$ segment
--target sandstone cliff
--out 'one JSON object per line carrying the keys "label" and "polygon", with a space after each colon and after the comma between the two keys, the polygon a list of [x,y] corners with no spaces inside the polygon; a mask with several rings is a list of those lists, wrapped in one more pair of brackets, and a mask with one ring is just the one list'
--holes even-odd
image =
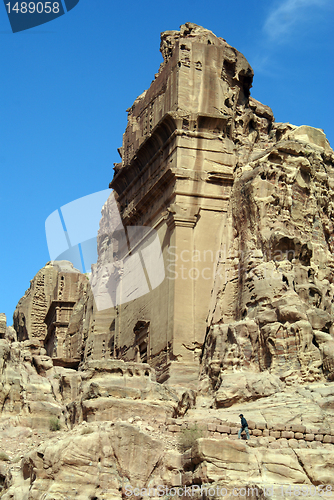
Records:
{"label": "sandstone cliff", "polygon": [[[162,33],[161,50],[164,60],[150,88],[138,97],[128,112],[128,124],[120,150],[122,162],[116,165],[112,186],[115,191],[103,208],[98,239],[98,261],[89,277],[81,274],[68,262],[51,262],[38,272],[14,313],[14,328],[7,327],[5,315],[0,315],[0,493],[2,500],[45,500],[167,497],[177,494],[199,498],[224,496],[274,498],[320,495],[319,485],[331,485],[334,475],[334,361],[333,258],[334,156],[323,131],[310,127],[276,123],[271,109],[250,97],[253,72],[244,56],[210,31],[188,22],[178,30]],[[166,279],[156,284],[146,250],[153,241],[152,234],[158,235]],[[240,412],[248,419],[251,440],[237,440]],[[125,261],[137,253],[140,257],[133,286]],[[147,291],[143,292],[136,277],[147,280]],[[122,286],[122,296],[117,298],[116,288]]]}
{"label": "sandstone cliff", "polygon": [[[232,235],[229,243],[223,239],[209,319],[210,327],[206,340],[203,359],[203,369],[215,389],[219,389],[216,397],[226,405],[236,399],[246,400],[256,395],[247,385],[258,383],[263,386],[263,395],[280,390],[284,385],[298,385],[302,382],[329,381],[333,379],[333,253],[332,244],[333,154],[322,131],[306,127],[288,128],[281,140],[251,162],[237,169],[229,213]],[[240,373],[238,380],[232,375],[236,372]],[[257,397],[261,397],[261,390],[257,390]]]}

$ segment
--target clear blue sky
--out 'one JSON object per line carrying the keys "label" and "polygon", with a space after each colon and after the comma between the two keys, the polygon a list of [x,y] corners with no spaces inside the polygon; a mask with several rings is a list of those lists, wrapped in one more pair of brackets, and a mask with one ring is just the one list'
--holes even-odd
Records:
{"label": "clear blue sky", "polygon": [[1,81],[0,153],[1,185],[0,197],[1,229],[0,261],[1,265],[0,312],[5,312],[10,326],[15,306],[36,273],[50,259],[45,236],[45,219],[57,208],[78,198],[107,188],[113,174],[113,163],[120,160],[116,149],[122,145],[122,135],[126,125],[126,110],[151,83],[162,59],[159,50],[160,32],[173,29],[188,21],[204,26],[225,39],[245,55],[255,72],[252,94],[255,98],[272,107],[277,121],[287,121],[297,125],[306,124],[324,129],[332,147],[334,143],[333,116],[334,6],[332,0],[259,0],[158,2],[140,1],[114,2],[110,0],[80,0],[79,4],[70,12],[52,22],[24,32],[12,34],[4,5],[0,5]]}

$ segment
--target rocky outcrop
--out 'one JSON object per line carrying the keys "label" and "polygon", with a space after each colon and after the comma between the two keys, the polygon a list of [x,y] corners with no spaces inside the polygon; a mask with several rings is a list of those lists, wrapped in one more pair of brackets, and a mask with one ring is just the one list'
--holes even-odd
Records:
{"label": "rocky outcrop", "polygon": [[[334,262],[333,258],[334,156],[322,130],[276,123],[271,109],[249,96],[254,72],[242,54],[208,30],[188,22],[178,30],[162,33],[161,50],[164,60],[150,88],[138,97],[128,112],[128,123],[113,181],[114,193],[104,206],[97,240],[98,260],[89,276],[80,274],[69,262],[51,262],[38,272],[14,313],[14,328],[7,327],[6,316],[0,315],[0,486],[2,500],[55,500],[190,496],[198,498],[214,496],[277,498],[320,494],[319,485],[331,485],[334,469],[334,324]],[[239,414],[247,416],[251,440],[238,440]]]}
{"label": "rocky outcrop", "polygon": [[82,274],[68,261],[54,261],[46,264],[44,268],[40,270],[31,282],[30,288],[19,302],[14,313],[14,327],[19,341],[27,339],[36,340],[52,359],[54,364],[70,368],[76,367],[85,360],[90,358],[97,359],[110,358],[113,353],[110,347],[110,310],[99,312],[91,289],[89,277]]}
{"label": "rocky outcrop", "polygon": [[[13,316],[18,339],[38,338],[56,364],[73,367],[90,360],[119,358],[128,361],[147,361],[156,371],[158,381],[196,388],[199,371],[211,389],[217,391],[217,405],[269,395],[297,381],[309,382],[333,378],[334,338],[332,334],[332,217],[333,153],[322,130],[275,123],[271,109],[250,97],[253,72],[242,54],[209,31],[188,22],[177,32],[164,32],[160,47],[165,60],[150,89],[138,98],[129,110],[127,127],[121,150],[122,162],[116,169],[112,185],[115,191],[103,208],[98,239],[98,261],[91,271],[90,282],[65,264],[49,264],[37,274]],[[141,228],[148,226],[162,246],[162,260],[155,262],[150,238]],[[211,85],[201,101],[197,92],[191,100],[185,92],[190,77],[195,88],[202,88],[210,77]],[[164,267],[165,279],[154,286],[154,276],[159,274],[157,265]],[[164,146],[171,143],[167,164],[164,159]],[[235,380],[235,371],[253,373]],[[176,108],[169,98],[174,95],[179,104]],[[188,296],[187,308],[183,304],[183,296]],[[145,210],[154,206],[154,216]],[[128,268],[126,262],[132,259],[134,264]]]}
{"label": "rocky outcrop", "polygon": [[[122,220],[125,226],[148,226],[156,231],[161,244],[166,277],[156,291],[151,279],[145,297],[133,297],[133,290],[127,286],[126,306],[118,306],[115,321],[115,346],[124,359],[134,359],[138,347],[137,324],[139,319],[147,324],[146,338],[147,356],[151,365],[156,368],[159,381],[179,385],[182,379],[195,387],[198,376],[198,367],[206,332],[206,323],[223,225],[222,220],[227,212],[236,168],[251,157],[276,143],[280,128],[275,126],[272,110],[250,97],[253,75],[253,70],[243,55],[210,31],[191,23],[186,23],[177,31],[168,31],[162,34],[160,47],[164,60],[156,77],[149,89],[138,97],[128,112],[128,121],[121,150],[122,162],[116,165],[114,178],[110,185],[115,191]],[[183,303],[183,297],[187,297],[187,307]],[[153,269],[158,275],[158,265]]]}
{"label": "rocky outcrop", "polygon": [[45,350],[40,348],[38,341],[27,340],[22,342],[10,342],[3,339],[0,343],[0,397],[1,419],[18,425],[36,428],[42,427],[49,427],[50,418],[55,417],[64,422],[63,405],[55,399],[52,382],[39,374],[36,369],[40,372],[44,372],[53,368],[52,360],[45,355]]}
{"label": "rocky outcrop", "polygon": [[[254,387],[254,378],[262,381],[258,396],[266,396],[270,390],[276,392],[282,383],[290,385],[332,379],[333,335],[333,262],[331,238],[333,191],[334,182],[333,155],[323,132],[307,127],[299,127],[286,132],[278,143],[253,161],[239,168],[231,197],[230,216],[234,235],[230,242],[222,241],[221,259],[217,267],[215,289],[210,317],[210,330],[207,336],[203,358],[204,370],[209,376],[213,387],[226,394],[225,386],[233,391],[229,401],[252,399],[255,395],[243,388],[243,377]],[[231,374],[241,372],[237,382]]]}
{"label": "rocky outcrop", "polygon": [[32,499],[39,499],[43,493],[44,498],[76,498],[80,499],[95,498],[122,498],[125,487],[132,483],[140,488],[145,486],[151,478],[158,475],[155,470],[163,460],[163,446],[160,440],[144,427],[142,430],[138,427],[125,422],[120,422],[116,424],[91,425],[79,426],[69,435],[60,440],[56,438],[50,440],[25,456],[22,462],[22,475],[9,478],[8,490],[2,498],[8,499],[20,489],[23,495]]}
{"label": "rocky outcrop", "polygon": [[40,270],[31,282],[30,287],[19,302],[14,313],[13,321],[14,327],[17,333],[19,342],[20,341],[34,338],[38,340],[46,338],[47,328],[44,320],[55,288],[57,277],[57,271],[54,266],[47,264],[44,268]]}
{"label": "rocky outcrop", "polygon": [[3,313],[1,313],[0,316],[0,338],[4,338],[6,334],[7,322],[6,315]]}
{"label": "rocky outcrop", "polygon": [[[52,343],[49,347],[50,352],[54,350],[55,357],[57,357],[57,350],[53,344],[58,342],[57,336],[59,335],[59,340],[66,341],[63,337],[66,331],[73,308],[79,298],[84,295],[84,290],[82,286],[87,280],[78,270],[74,269],[72,263],[65,261],[54,261],[46,264],[46,266],[39,271],[31,282],[29,288],[19,302],[14,313],[13,320],[13,325],[19,341],[30,340],[35,340],[39,342],[42,347],[48,347],[47,344]],[[62,351],[62,346],[59,346],[62,357],[67,358],[67,353]],[[53,325],[57,322],[57,328]]]}
{"label": "rocky outcrop", "polygon": [[[297,490],[304,486],[305,495],[315,493],[317,484],[330,485],[333,469],[333,445],[327,439],[312,439],[311,434],[305,434],[305,441],[299,437],[300,432],[273,430],[268,431],[268,437],[258,437],[264,430],[259,430],[250,422],[252,436],[249,442],[237,440],[236,429],[230,429],[225,425],[207,424],[208,434],[212,434],[212,429],[232,431],[213,437],[209,436],[196,439],[183,453],[178,450],[176,436],[182,434],[182,427],[186,428],[189,422],[183,422],[181,426],[169,424],[170,432],[156,428],[138,416],[127,421],[121,420],[115,423],[82,423],[68,433],[63,433],[42,443],[23,456],[19,469],[13,470],[6,476],[6,489],[3,496],[5,500],[15,497],[32,499],[99,498],[103,499],[147,496],[150,488],[150,496],[159,497],[158,491],[173,494],[172,488],[191,492],[195,498],[200,498],[209,488],[217,494],[217,487],[226,491],[225,496],[234,490],[233,496],[237,496],[241,488],[253,488],[253,495],[259,496],[264,493],[273,498],[282,497],[282,491]],[[305,426],[295,424],[289,427],[298,431],[305,430]],[[282,425],[275,424],[276,429],[282,429]],[[179,433],[175,432],[174,427],[179,428]],[[240,491],[240,497],[246,496]],[[266,425],[257,424],[262,428]]]}
{"label": "rocky outcrop", "polygon": [[[139,414],[151,422],[165,423],[167,418],[176,414],[179,407],[179,398],[173,390],[163,386],[155,381],[155,372],[145,363],[126,363],[121,360],[101,361],[90,361],[83,365],[80,371],[64,375],[60,380],[60,389],[63,399],[67,402],[69,415],[68,422],[72,426],[83,421],[91,422],[98,421],[114,421],[120,418],[130,418]],[[73,392],[73,385],[77,387],[75,398]]]}

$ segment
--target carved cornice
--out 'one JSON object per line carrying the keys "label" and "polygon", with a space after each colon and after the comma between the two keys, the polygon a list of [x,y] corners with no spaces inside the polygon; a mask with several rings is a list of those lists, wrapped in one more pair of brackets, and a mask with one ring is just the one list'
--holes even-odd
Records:
{"label": "carved cornice", "polygon": [[185,216],[177,214],[170,214],[170,215],[167,220],[167,224],[170,229],[174,229],[176,227],[183,227],[194,228],[197,222],[198,218],[196,215],[192,216]]}
{"label": "carved cornice", "polygon": [[120,195],[127,191],[138,179],[141,173],[149,167],[157,157],[168,145],[175,137],[174,133],[177,128],[177,126],[172,114],[169,113],[164,116],[153,130],[150,136],[143,142],[130,163],[119,170],[109,185],[109,187],[115,190]]}
{"label": "carved cornice", "polygon": [[[231,165],[213,161],[210,171],[190,168],[179,168],[178,163],[178,157],[176,153],[178,147],[197,150],[199,144],[191,142],[181,143],[182,137],[191,139],[198,138],[209,139],[218,142],[221,149],[221,133],[226,120],[225,116],[212,116],[192,115],[189,119],[189,124],[201,125],[200,130],[188,130],[183,128],[182,118],[172,112],[165,115],[140,147],[128,165],[123,166],[116,174],[110,185],[116,192],[123,222],[127,225],[142,223],[142,217],[147,221],[146,214],[151,218],[167,206],[168,201],[173,195],[180,194],[196,198],[223,200],[229,199],[229,193],[217,190],[210,192],[203,188],[203,182],[227,187],[233,185],[233,170]],[[175,218],[173,226],[177,225],[196,224],[196,220],[190,221]],[[178,184],[183,178],[190,181],[189,186]],[[212,142],[212,149],[216,154],[220,152]],[[222,153],[233,155],[232,151],[225,149]],[[211,160],[205,160],[207,164]]]}
{"label": "carved cornice", "polygon": [[[152,131],[150,135],[141,145],[129,164],[122,167],[116,174],[108,186],[116,191],[119,196],[124,196],[138,180],[155,160],[160,155],[161,155],[171,142],[179,136],[186,136],[191,138],[215,140],[224,136],[224,129],[227,119],[225,115],[210,116],[198,115],[193,115],[191,121],[198,124],[201,130],[189,130],[182,128],[182,118],[178,117],[176,113],[171,113],[166,114]],[[217,122],[222,124],[220,128],[213,130],[212,123],[216,124]],[[206,130],[205,126],[209,127]]]}
{"label": "carved cornice", "polygon": [[44,324],[45,322],[49,327],[50,320],[56,309],[63,309],[72,310],[74,307],[76,303],[75,301],[57,300],[53,300],[50,305],[44,320]]}

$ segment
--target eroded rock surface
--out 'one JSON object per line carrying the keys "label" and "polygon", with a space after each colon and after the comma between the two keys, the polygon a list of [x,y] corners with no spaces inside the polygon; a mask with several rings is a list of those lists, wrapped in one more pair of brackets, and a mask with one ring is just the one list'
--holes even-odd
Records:
{"label": "eroded rock surface", "polygon": [[[0,487],[3,500],[102,500],[161,496],[158,492],[148,493],[146,489],[161,487],[166,498],[171,487],[194,487],[193,498],[204,498],[200,488],[238,488],[237,498],[245,498],[239,488],[252,488],[258,498],[282,498],[282,488],[308,487],[332,483],[334,456],[334,403],[333,218],[334,156],[323,131],[310,127],[276,123],[271,109],[249,96],[254,72],[242,54],[208,30],[188,22],[178,30],[161,34],[161,50],[164,60],[150,88],[139,96],[128,111],[128,123],[112,185],[116,194],[104,205],[98,238],[98,261],[89,277],[81,274],[65,261],[49,263],[39,271],[14,312],[14,327],[8,327],[5,315],[0,314]],[[138,233],[132,242],[131,225],[156,231],[162,250],[165,279],[156,285],[147,254],[141,253],[134,285],[124,278],[124,259],[138,251]],[[240,412],[248,419],[251,440],[237,440]],[[122,300],[117,300],[114,286],[122,287]],[[135,293],[143,284],[146,279],[147,293]],[[109,288],[113,295],[104,302]],[[308,498],[317,490],[307,489]]]}
{"label": "eroded rock surface", "polygon": [[[238,385],[242,385],[243,378],[253,380],[255,371],[263,382],[258,395],[268,396],[268,386],[272,386],[272,393],[280,389],[281,383],[289,385],[333,379],[333,295],[332,212],[334,176],[333,156],[323,133],[315,130],[316,143],[310,140],[296,128],[285,136],[269,151],[237,171],[230,206],[230,216],[234,235],[230,243],[223,240],[220,261],[218,265],[213,303],[210,315],[211,326],[206,341],[204,356],[204,366],[214,388],[224,392],[224,387],[235,383],[229,374],[239,372]],[[245,400],[253,396],[235,386],[235,397]],[[306,132],[309,127],[299,127]]]}

